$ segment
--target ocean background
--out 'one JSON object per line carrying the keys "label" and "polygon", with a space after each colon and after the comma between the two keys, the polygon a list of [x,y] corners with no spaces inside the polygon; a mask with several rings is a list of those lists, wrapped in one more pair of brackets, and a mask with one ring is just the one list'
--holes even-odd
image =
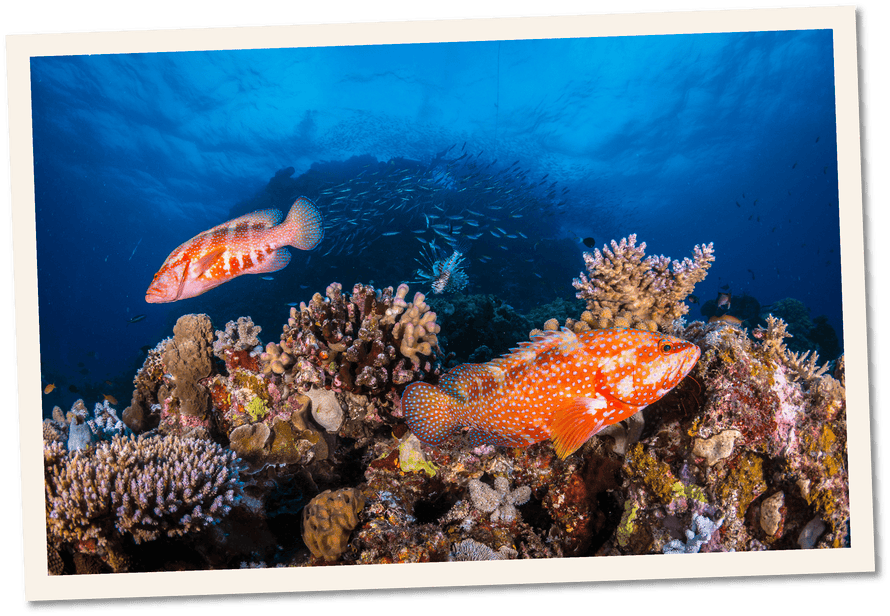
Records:
{"label": "ocean background", "polygon": [[[170,334],[177,319],[187,313],[208,313],[217,329],[243,315],[263,326],[262,340],[276,341],[291,304],[306,300],[336,280],[348,291],[357,281],[383,287],[415,280],[419,251],[442,232],[469,242],[466,293],[491,293],[522,312],[560,298],[572,300],[588,237],[596,247],[635,233],[648,252],[683,260],[696,244],[714,242],[716,261],[695,293],[703,304],[727,286],[736,298],[747,293],[765,305],[791,296],[843,335],[834,80],[831,31],[788,31],[295,49],[127,54],[34,58],[31,65],[42,384],[56,387],[43,397],[44,416],[83,397],[90,407],[104,395],[116,397],[119,411],[129,404],[133,378],[148,349]],[[268,279],[244,275],[198,297],[167,304],[146,304],[145,291],[169,252],[198,233],[250,211],[272,207],[285,211],[299,194],[314,200],[325,216],[326,238],[312,253],[293,250],[291,264]],[[461,324],[439,318],[444,330],[458,331]],[[699,305],[691,305],[688,320],[702,318]],[[430,289],[414,282],[411,293]]]}

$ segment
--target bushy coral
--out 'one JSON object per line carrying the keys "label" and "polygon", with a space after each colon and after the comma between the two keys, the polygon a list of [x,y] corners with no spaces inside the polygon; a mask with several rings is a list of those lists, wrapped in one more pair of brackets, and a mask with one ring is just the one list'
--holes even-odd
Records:
{"label": "bushy coral", "polygon": [[106,399],[96,404],[91,418],[83,399],[78,399],[66,414],[58,405],[53,410],[53,419],[44,420],[44,441],[58,441],[64,443],[69,451],[74,451],[88,448],[94,441],[108,440],[117,435],[127,435],[133,433],[117,415],[116,411]]}
{"label": "bushy coral", "polygon": [[50,542],[71,547],[76,551],[98,554],[116,570],[114,554],[122,536],[131,536],[136,543],[153,540],[163,535],[172,537],[201,530],[217,522],[227,514],[240,497],[241,489],[235,454],[214,443],[199,439],[155,435],[136,438],[116,436],[85,451],[69,454],[61,443],[53,441],[44,445],[44,461],[47,533]]}
{"label": "bushy coral", "polygon": [[173,338],[164,338],[156,346],[148,351],[146,359],[134,378],[134,389],[130,406],[123,410],[122,419],[127,426],[137,434],[157,427],[160,420],[158,393],[160,388],[171,375],[167,375],[163,362],[163,357],[167,347]]}
{"label": "bushy coral", "polygon": [[616,327],[630,327],[653,331],[666,331],[673,321],[687,314],[688,308],[684,301],[696,284],[704,279],[714,258],[713,244],[694,246],[694,259],[685,258],[680,262],[661,255],[645,257],[645,242],[636,246],[636,235],[632,234],[619,242],[611,241],[611,248],[595,249],[593,253],[583,253],[587,271],[573,281],[579,299],[586,300],[590,318],[599,328]]}
{"label": "bushy coral", "polygon": [[485,513],[491,513],[490,518],[492,522],[500,521],[506,523],[510,523],[519,515],[515,506],[525,504],[531,496],[531,489],[527,486],[521,486],[515,490],[511,490],[509,480],[504,476],[499,476],[494,479],[494,488],[476,479],[471,480],[468,485],[471,501],[476,508]]}
{"label": "bushy coral", "polygon": [[302,302],[299,310],[293,307],[279,344],[270,343],[261,357],[265,374],[281,375],[285,388],[306,391],[312,386],[372,395],[384,394],[394,386],[429,377],[440,372],[438,334],[440,328],[436,321],[436,313],[430,311],[423,294],[416,293],[412,302],[405,301],[409,286],[402,283],[394,294],[392,286],[378,291],[371,285],[356,284],[350,295],[344,294],[339,283],[328,285],[325,298],[316,293],[308,304]]}
{"label": "bushy coral", "polygon": [[365,500],[359,489],[345,488],[333,492],[328,490],[314,497],[305,508],[303,514],[303,539],[313,556],[329,562],[336,561],[346,550],[350,533],[358,524],[358,513],[364,508]]}
{"label": "bushy coral", "polygon": [[259,326],[254,324],[251,318],[242,316],[235,321],[230,321],[226,323],[225,329],[216,331],[216,339],[213,343],[213,353],[221,359],[226,360],[226,351],[234,352],[241,351],[251,351],[262,344],[259,335],[263,329]]}

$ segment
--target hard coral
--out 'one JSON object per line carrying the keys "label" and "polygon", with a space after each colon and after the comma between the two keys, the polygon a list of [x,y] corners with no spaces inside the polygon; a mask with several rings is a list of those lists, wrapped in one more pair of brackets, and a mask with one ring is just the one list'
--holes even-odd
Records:
{"label": "hard coral", "polygon": [[326,289],[326,298],[316,293],[308,304],[302,302],[299,310],[293,307],[279,344],[269,344],[261,357],[264,373],[282,375],[285,388],[306,391],[312,386],[372,395],[384,394],[396,386],[440,373],[438,334],[440,328],[436,321],[436,313],[430,311],[423,294],[416,293],[412,302],[405,302],[408,286],[401,284],[394,295],[392,287],[376,291],[372,285],[355,284],[351,295],[343,294],[340,283],[333,283]]}
{"label": "hard coral", "polygon": [[694,246],[694,260],[686,258],[681,262],[662,256],[644,257],[646,244],[636,245],[636,235],[632,234],[618,243],[611,241],[611,248],[595,249],[593,253],[583,253],[588,274],[582,273],[573,283],[579,299],[587,299],[587,308],[598,328],[617,327],[630,327],[653,331],[666,331],[673,321],[685,315],[689,308],[683,303],[696,284],[704,279],[713,260],[713,244]]}
{"label": "hard coral", "polygon": [[200,421],[206,418],[210,405],[210,393],[199,381],[211,375],[213,368],[212,350],[213,328],[210,318],[204,314],[188,314],[179,318],[175,326],[173,339],[167,346],[163,356],[163,362],[166,372],[170,374],[169,385],[165,383],[158,389],[158,398],[164,402],[167,417],[162,419],[161,431],[169,433],[184,433],[195,427],[203,427]]}
{"label": "hard coral", "polygon": [[219,521],[240,498],[241,489],[235,454],[209,441],[156,435],[151,437],[127,438],[116,436],[109,442],[101,442],[86,452],[69,454],[60,442],[44,444],[44,457],[47,534],[50,542],[99,555],[116,571],[115,548],[123,535],[130,535],[137,543],[153,540],[163,535],[172,537],[200,530]]}
{"label": "hard coral", "polygon": [[148,353],[143,365],[134,377],[134,389],[130,406],[124,409],[122,416],[124,423],[137,434],[157,427],[160,417],[156,409],[159,409],[158,393],[167,376],[163,361],[165,351],[172,338],[165,338],[152,349]]}
{"label": "hard coral", "polygon": [[358,514],[364,507],[365,499],[359,490],[352,488],[344,488],[334,492],[327,490],[313,498],[303,511],[303,539],[313,556],[329,562],[335,561],[345,552],[351,531],[358,525]]}
{"label": "hard coral", "polygon": [[226,322],[225,330],[215,332],[217,338],[213,343],[213,352],[219,358],[225,360],[225,351],[250,351],[261,344],[259,337],[262,328],[254,323],[250,317],[240,317],[235,321]]}

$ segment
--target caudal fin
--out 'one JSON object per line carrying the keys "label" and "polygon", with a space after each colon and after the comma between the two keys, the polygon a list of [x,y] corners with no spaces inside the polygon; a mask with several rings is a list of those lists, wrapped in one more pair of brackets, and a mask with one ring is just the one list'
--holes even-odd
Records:
{"label": "caudal fin", "polygon": [[312,250],[320,243],[324,235],[322,214],[316,205],[308,198],[301,196],[293,204],[284,223],[291,237],[287,243],[301,250]]}
{"label": "caudal fin", "polygon": [[444,443],[448,437],[452,435],[457,427],[457,423],[453,411],[453,405],[459,402],[436,386],[421,382],[411,383],[406,389],[401,400],[402,411],[408,427],[419,440],[425,443],[438,446]]}

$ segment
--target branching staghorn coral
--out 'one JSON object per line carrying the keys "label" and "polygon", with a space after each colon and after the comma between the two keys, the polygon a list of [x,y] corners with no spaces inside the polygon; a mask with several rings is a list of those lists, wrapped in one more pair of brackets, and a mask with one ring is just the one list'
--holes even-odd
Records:
{"label": "branching staghorn coral", "polygon": [[295,388],[304,392],[312,386],[372,395],[388,392],[394,385],[401,385],[440,372],[438,338],[440,328],[422,293],[416,293],[412,302],[405,301],[409,286],[401,284],[394,294],[392,287],[377,290],[371,285],[355,284],[351,295],[344,294],[339,283],[328,285],[325,297],[317,292],[308,304],[301,303],[299,310],[293,307],[279,344],[269,343],[261,357],[263,371],[269,375],[281,375],[287,392]]}
{"label": "branching staghorn coral", "polygon": [[212,442],[199,439],[155,435],[136,438],[116,436],[109,442],[101,442],[87,452],[68,453],[62,443],[55,441],[44,444],[44,460],[47,536],[52,543],[70,545],[76,550],[104,555],[108,545],[117,543],[122,535],[130,534],[137,543],[153,540],[163,535],[172,537],[200,530],[219,521],[241,497],[241,487],[235,454]]}
{"label": "branching staghorn coral", "polygon": [[583,253],[587,271],[573,281],[579,299],[586,299],[588,310],[597,327],[630,327],[653,331],[665,331],[673,321],[686,314],[689,308],[683,302],[697,283],[703,281],[713,260],[713,244],[694,246],[694,259],[686,258],[681,262],[660,255],[645,257],[645,242],[636,246],[636,235],[633,234],[617,243],[613,239],[611,248],[595,249],[593,253]]}

